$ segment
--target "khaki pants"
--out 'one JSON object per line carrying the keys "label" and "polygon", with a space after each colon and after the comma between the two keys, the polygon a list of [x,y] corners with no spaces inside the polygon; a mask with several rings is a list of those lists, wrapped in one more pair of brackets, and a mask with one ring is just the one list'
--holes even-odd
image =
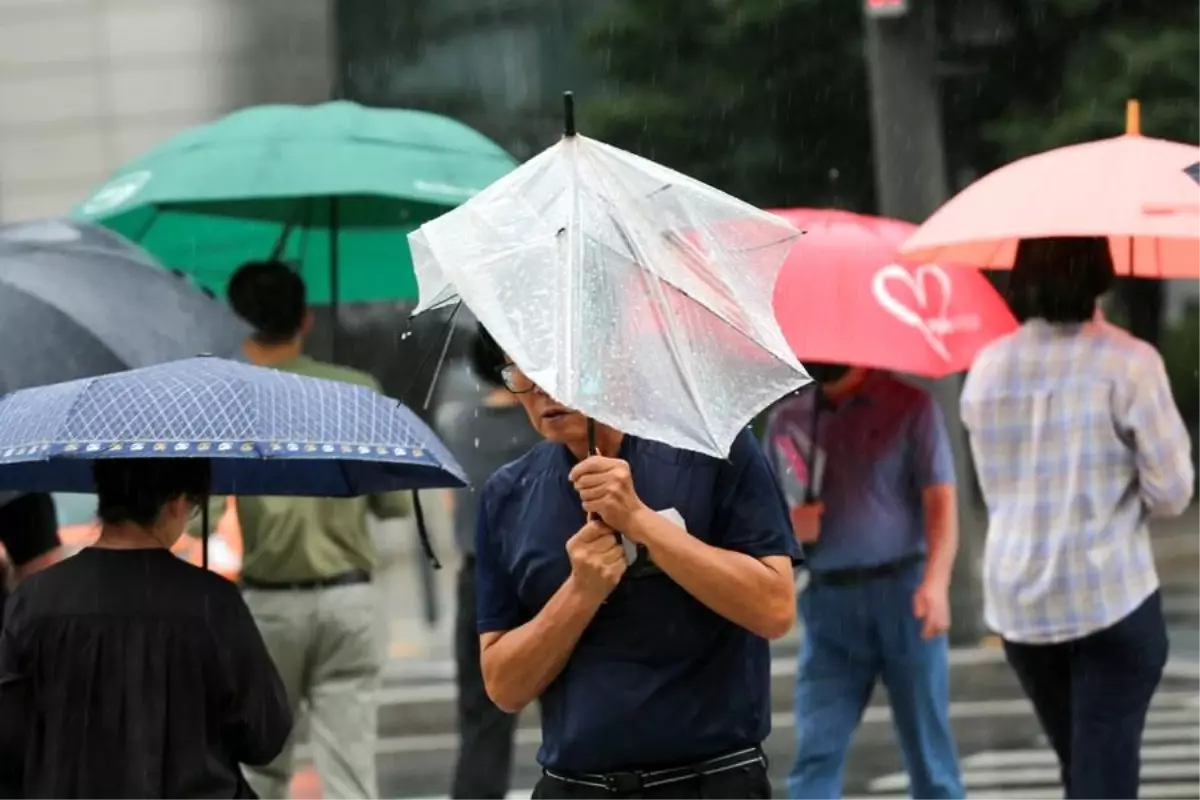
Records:
{"label": "khaki pants", "polygon": [[[377,731],[376,693],[381,667],[381,654],[376,629],[376,598],[370,583],[303,591],[278,591],[244,590],[245,599],[284,684],[294,713],[299,717],[301,702],[307,703],[310,746],[325,798],[377,798],[375,758]],[[244,769],[251,787],[261,798],[287,798],[293,771],[294,735],[280,755],[269,766]]]}

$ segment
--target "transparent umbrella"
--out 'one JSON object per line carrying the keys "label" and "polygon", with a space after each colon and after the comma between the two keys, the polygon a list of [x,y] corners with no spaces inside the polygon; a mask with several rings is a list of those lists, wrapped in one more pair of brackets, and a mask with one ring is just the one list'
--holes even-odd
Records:
{"label": "transparent umbrella", "polygon": [[722,458],[739,430],[771,402],[810,381],[784,339],[771,308],[777,274],[798,232],[791,224],[675,171],[574,132],[568,102],[568,132],[561,141],[456,208],[409,235],[420,298],[416,313],[462,300],[526,374],[555,399],[619,430]]}

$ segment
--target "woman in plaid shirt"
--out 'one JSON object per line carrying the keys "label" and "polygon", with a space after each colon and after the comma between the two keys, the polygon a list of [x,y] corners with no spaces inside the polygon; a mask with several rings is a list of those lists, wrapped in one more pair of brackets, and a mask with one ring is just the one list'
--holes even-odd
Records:
{"label": "woman in plaid shirt", "polygon": [[1161,356],[1150,346],[1099,317],[1096,301],[1115,281],[1108,241],[1100,237],[1022,240],[1011,276],[1009,296],[1023,327],[981,352],[965,383],[960,408],[990,515],[984,569],[986,620],[1003,638],[1006,655],[1058,756],[1067,798],[1136,798],[1138,789],[1141,739],[1150,701],[1162,675],[1169,647],[1147,524],[1150,518],[1177,516],[1191,500],[1194,477],[1188,434],[1172,396]]}

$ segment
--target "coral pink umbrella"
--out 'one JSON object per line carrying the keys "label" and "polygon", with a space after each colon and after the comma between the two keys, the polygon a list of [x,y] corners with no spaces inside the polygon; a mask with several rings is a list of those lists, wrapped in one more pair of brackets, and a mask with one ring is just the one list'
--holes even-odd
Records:
{"label": "coral pink umbrella", "polygon": [[898,248],[916,228],[907,222],[824,209],[789,209],[773,211],[806,233],[794,243],[775,285],[774,308],[777,320],[787,342],[802,363],[809,361],[840,363],[891,370],[935,378],[966,370],[981,347],[1018,327],[1008,307],[989,281],[977,270],[929,263],[914,266],[897,263]]}
{"label": "coral pink umbrella", "polygon": [[1140,135],[1136,100],[1127,109],[1127,135],[1053,150],[1010,163],[973,183],[937,210],[900,249],[906,262],[931,262],[1001,269],[1011,268],[1019,239],[1058,236],[1108,236],[1118,275],[1163,278],[1200,278],[1200,189],[1185,171],[1200,159],[1199,147]]}

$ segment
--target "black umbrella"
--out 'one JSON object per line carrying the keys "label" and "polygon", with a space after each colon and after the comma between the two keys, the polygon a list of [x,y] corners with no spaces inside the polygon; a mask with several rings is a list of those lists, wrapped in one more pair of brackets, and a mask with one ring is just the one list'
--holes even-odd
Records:
{"label": "black umbrella", "polygon": [[1184,170],[1187,174],[1199,183],[1200,183],[1200,162],[1197,162]]}
{"label": "black umbrella", "polygon": [[71,221],[51,220],[0,226],[0,393],[166,362],[205,353],[233,356],[249,331],[245,324],[223,305],[184,278],[158,267],[148,254],[111,231]]}

